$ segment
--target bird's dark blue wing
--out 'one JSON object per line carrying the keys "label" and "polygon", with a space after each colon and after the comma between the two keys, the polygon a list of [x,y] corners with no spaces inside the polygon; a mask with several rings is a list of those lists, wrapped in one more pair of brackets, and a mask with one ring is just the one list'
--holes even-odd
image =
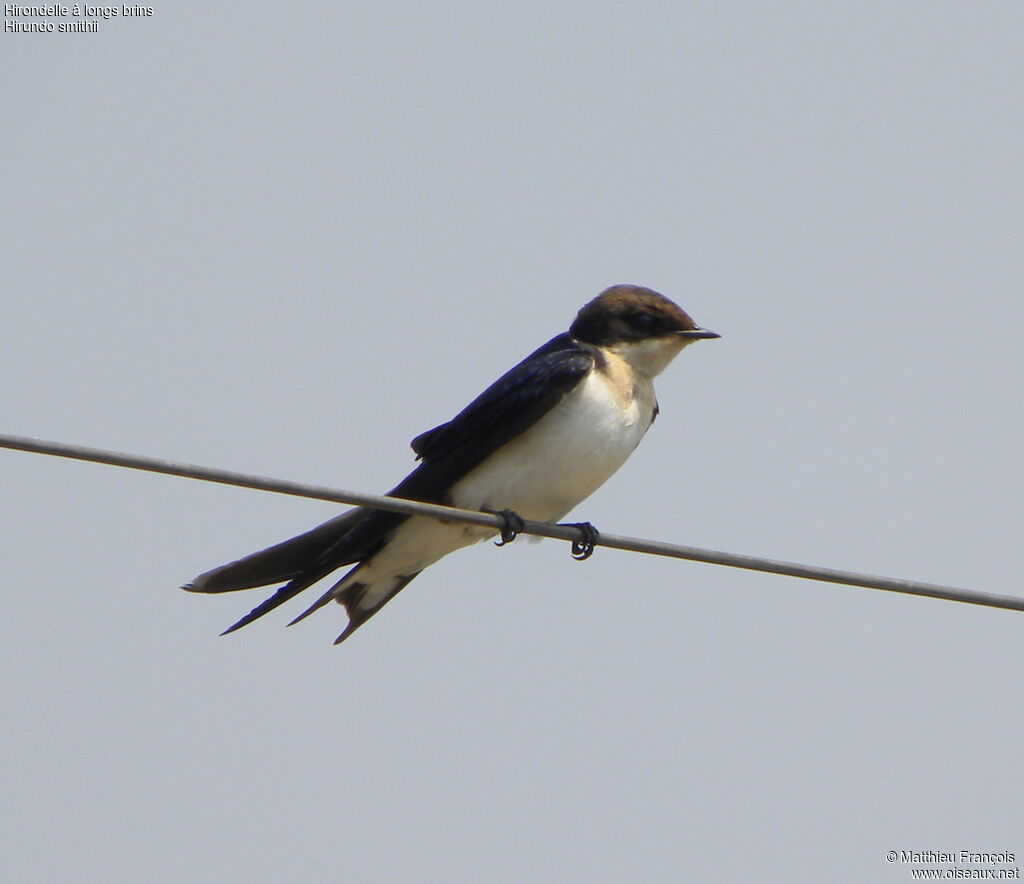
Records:
{"label": "bird's dark blue wing", "polygon": [[[595,363],[594,352],[565,333],[548,342],[500,378],[452,420],[417,437],[411,444],[421,462],[389,495],[443,503],[449,488],[487,457],[538,421],[578,384]],[[317,528],[268,549],[204,573],[183,588],[199,592],[227,592],[288,580],[278,591],[226,631],[230,633],[274,609],[340,566],[371,558],[408,516],[385,511],[359,508],[340,515]],[[354,615],[350,606],[351,624],[342,639],[378,609]],[[405,575],[396,592],[416,574]]]}
{"label": "bird's dark blue wing", "polygon": [[453,472],[466,473],[498,449],[533,425],[567,395],[594,366],[595,358],[592,350],[566,333],[554,338],[507,372],[451,420],[416,437],[410,445],[423,463],[420,469],[447,461],[449,469],[443,470],[451,481]]}

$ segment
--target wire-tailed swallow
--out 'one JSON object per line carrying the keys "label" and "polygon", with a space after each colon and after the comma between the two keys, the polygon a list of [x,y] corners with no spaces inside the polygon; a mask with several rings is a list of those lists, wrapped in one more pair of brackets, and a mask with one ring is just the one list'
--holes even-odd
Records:
{"label": "wire-tailed swallow", "polygon": [[[518,517],[551,523],[560,519],[603,484],[630,456],[659,413],[652,381],[689,342],[719,336],[700,327],[672,301],[648,288],[619,284],[602,292],[580,310],[569,331],[553,338],[497,380],[451,420],[414,438],[410,444],[420,463],[389,495],[505,514],[504,541],[513,539]],[[344,565],[355,565],[292,624],[334,599],[345,607],[350,622],[335,643],[341,643],[427,567],[451,552],[497,534],[494,529],[358,507],[296,537],[202,574],[182,588],[193,592],[220,593],[286,582],[281,589],[224,632],[231,632],[262,616]],[[597,532],[584,522],[592,538]]]}

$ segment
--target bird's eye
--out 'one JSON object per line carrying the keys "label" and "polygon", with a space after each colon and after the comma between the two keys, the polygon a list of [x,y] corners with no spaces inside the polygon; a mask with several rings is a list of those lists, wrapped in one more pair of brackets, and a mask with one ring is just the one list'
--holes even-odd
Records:
{"label": "bird's eye", "polygon": [[646,333],[650,333],[656,330],[658,323],[656,317],[649,313],[645,312],[639,312],[634,314],[630,318],[630,325],[637,330]]}

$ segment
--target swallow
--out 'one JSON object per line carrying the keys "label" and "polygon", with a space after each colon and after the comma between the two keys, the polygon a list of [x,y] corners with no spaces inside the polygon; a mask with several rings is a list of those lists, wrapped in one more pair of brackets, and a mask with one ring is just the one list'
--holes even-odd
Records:
{"label": "swallow", "polygon": [[[414,438],[410,444],[420,464],[388,495],[503,515],[502,543],[513,540],[524,519],[556,523],[609,479],[626,461],[659,414],[652,380],[690,343],[720,336],[697,325],[677,304],[649,288],[616,284],[583,306],[568,330],[550,340],[498,379],[454,418]],[[220,593],[284,583],[275,593],[222,633],[231,633],[271,611],[343,566],[353,566],[289,626],[334,600],[345,607],[349,622],[334,644],[347,639],[427,567],[457,549],[496,536],[496,529],[360,507],[344,512],[312,530],[202,574],[181,588],[196,593]],[[574,555],[585,559],[598,535],[590,523],[576,523],[585,538],[574,545]]]}

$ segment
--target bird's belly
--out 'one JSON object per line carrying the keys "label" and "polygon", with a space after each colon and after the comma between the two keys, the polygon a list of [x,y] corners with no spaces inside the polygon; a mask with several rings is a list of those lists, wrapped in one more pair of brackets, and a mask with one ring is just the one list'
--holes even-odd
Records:
{"label": "bird's belly", "polygon": [[560,519],[603,484],[629,457],[649,427],[653,417],[653,393],[635,396],[627,403],[595,372],[531,428],[504,446],[453,486],[450,495],[452,504],[464,508],[492,510],[511,509],[529,520],[554,521]]}
{"label": "bird's belly", "polygon": [[414,574],[454,551],[477,542],[496,533],[493,529],[481,528],[462,523],[442,521],[426,517],[413,516],[400,525],[383,548],[359,571],[358,580],[371,582],[379,575],[389,576]]}

